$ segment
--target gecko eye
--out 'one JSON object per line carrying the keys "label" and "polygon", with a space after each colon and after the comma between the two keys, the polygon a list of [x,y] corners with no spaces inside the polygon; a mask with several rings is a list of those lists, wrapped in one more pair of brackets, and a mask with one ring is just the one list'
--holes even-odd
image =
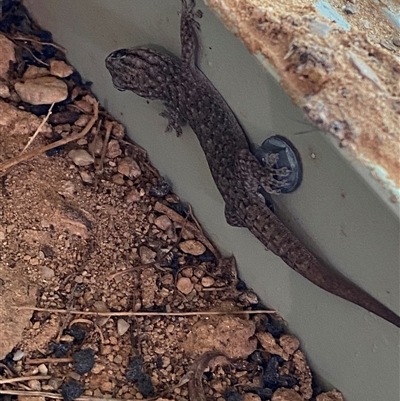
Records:
{"label": "gecko eye", "polygon": [[120,60],[125,58],[128,54],[128,49],[120,49],[113,52],[109,55],[109,58],[116,59],[120,59]]}

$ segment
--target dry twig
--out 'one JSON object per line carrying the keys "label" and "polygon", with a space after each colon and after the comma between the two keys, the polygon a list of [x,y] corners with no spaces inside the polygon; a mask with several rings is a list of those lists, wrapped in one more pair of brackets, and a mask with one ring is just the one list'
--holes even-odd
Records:
{"label": "dry twig", "polygon": [[[62,395],[57,393],[46,392],[38,391],[32,391],[10,390],[0,390],[0,394],[16,395],[20,395],[34,397],[44,397],[54,399],[63,399]],[[76,401],[149,401],[157,399],[159,397],[155,397],[146,399],[140,398],[142,399],[132,398],[123,399],[104,397],[98,397],[82,396],[74,399]]]}
{"label": "dry twig", "polygon": [[271,310],[250,310],[228,311],[203,311],[181,312],[105,312],[83,311],[64,309],[41,308],[37,307],[25,306],[21,306],[17,307],[14,307],[14,309],[21,310],[30,310],[43,312],[56,313],[66,313],[78,315],[101,316],[107,317],[110,316],[178,316],[182,317],[187,316],[196,316],[203,315],[201,316],[218,315],[231,315],[254,314],[275,314],[278,312]]}
{"label": "dry twig", "polygon": [[39,44],[44,45],[51,46],[65,53],[67,52],[65,48],[59,45],[55,44],[51,42],[42,42],[38,40],[26,37],[19,36],[17,37],[12,37],[10,38],[10,35],[7,35],[7,37],[12,40],[28,41],[30,42]]}
{"label": "dry twig", "polygon": [[22,151],[21,154],[25,152],[25,151],[30,145],[34,140],[52,113],[52,109],[55,103],[53,102],[50,107],[47,114],[42,121],[31,138],[30,139],[27,144]]}
{"label": "dry twig", "polygon": [[48,375],[39,376],[41,375],[37,375],[35,376],[31,376],[17,377],[8,379],[4,379],[0,380],[0,385],[2,384],[6,384],[20,382],[32,380],[44,380],[49,379],[52,377]]}
{"label": "dry twig", "polygon": [[30,365],[51,364],[66,363],[73,362],[73,359],[69,357],[66,358],[46,358],[30,359],[26,359],[23,364]]}

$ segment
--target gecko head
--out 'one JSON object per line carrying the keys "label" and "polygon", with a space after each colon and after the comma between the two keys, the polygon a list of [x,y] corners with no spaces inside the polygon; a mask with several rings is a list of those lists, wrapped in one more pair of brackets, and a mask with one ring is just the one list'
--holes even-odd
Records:
{"label": "gecko head", "polygon": [[130,90],[140,96],[150,99],[163,99],[163,94],[161,88],[162,82],[174,75],[176,64],[169,56],[158,51],[145,47],[137,47],[129,49],[120,49],[113,52],[106,57],[105,64],[111,75],[114,86],[119,90]]}
{"label": "gecko head", "polygon": [[113,52],[108,55],[105,61],[106,67],[109,71],[111,75],[114,87],[121,91],[128,89],[128,67],[126,58],[129,54],[129,49],[120,49]]}

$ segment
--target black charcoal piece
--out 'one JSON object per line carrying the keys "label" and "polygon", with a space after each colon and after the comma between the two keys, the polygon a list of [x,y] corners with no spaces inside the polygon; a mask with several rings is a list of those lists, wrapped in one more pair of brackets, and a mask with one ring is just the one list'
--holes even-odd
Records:
{"label": "black charcoal piece", "polygon": [[226,401],[242,401],[242,396],[237,392],[231,391],[224,393],[224,397]]}
{"label": "black charcoal piece", "polygon": [[73,366],[76,372],[81,375],[87,373],[93,368],[95,361],[94,357],[95,355],[94,351],[90,348],[86,348],[81,350],[74,353],[72,357],[73,359]]}
{"label": "black charcoal piece", "polygon": [[269,388],[256,388],[251,390],[251,392],[257,395],[261,398],[261,401],[265,401],[270,400],[273,394],[273,391]]}
{"label": "black charcoal piece", "polygon": [[147,375],[142,373],[142,376],[140,376],[138,381],[137,382],[137,387],[139,392],[146,398],[150,397],[154,395],[154,387],[151,380],[150,376]]}
{"label": "black charcoal piece", "polygon": [[72,380],[63,384],[61,390],[61,394],[64,400],[65,401],[72,401],[82,395],[84,390],[83,386],[79,383],[75,381]]}
{"label": "black charcoal piece", "polygon": [[72,347],[72,343],[62,342],[60,343],[54,343],[50,345],[50,352],[54,354],[55,357],[60,358],[65,356],[71,348]]}
{"label": "black charcoal piece", "polygon": [[275,319],[271,316],[269,316],[267,322],[266,320],[265,327],[266,331],[270,333],[274,338],[279,338],[284,332],[285,328],[284,324],[282,320]]}
{"label": "black charcoal piece", "polygon": [[131,381],[136,382],[144,375],[143,370],[143,361],[142,357],[139,355],[132,358],[127,368],[126,375],[127,380]]}
{"label": "black charcoal piece", "polygon": [[86,334],[86,331],[80,327],[75,325],[70,328],[65,330],[64,330],[63,334],[72,336],[74,338],[74,342],[75,344],[79,344],[82,343],[85,338]]}

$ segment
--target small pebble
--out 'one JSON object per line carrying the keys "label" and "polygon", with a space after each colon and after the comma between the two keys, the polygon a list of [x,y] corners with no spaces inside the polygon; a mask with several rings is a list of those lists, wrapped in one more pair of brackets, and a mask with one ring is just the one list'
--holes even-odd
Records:
{"label": "small pebble", "polygon": [[182,293],[186,295],[187,295],[193,291],[194,285],[191,281],[190,278],[184,277],[180,277],[182,278],[179,278],[176,284],[177,289]]}
{"label": "small pebble", "polygon": [[295,390],[291,389],[284,388],[280,388],[276,390],[272,396],[271,401],[304,401],[303,397],[300,396]]}
{"label": "small pebble", "polygon": [[141,175],[141,171],[139,166],[136,161],[129,157],[126,157],[119,162],[118,167],[118,172],[123,175],[129,178],[136,178],[140,176]]}
{"label": "small pebble", "polygon": [[111,140],[110,140],[107,146],[107,151],[106,156],[111,159],[115,159],[116,158],[122,154],[122,151],[120,145],[118,141],[114,139],[113,139]]}
{"label": "small pebble", "polygon": [[257,296],[254,292],[250,291],[245,291],[238,297],[239,301],[245,306],[255,305],[259,303],[259,300]]}
{"label": "small pebble", "polygon": [[206,251],[206,247],[199,241],[195,240],[189,240],[182,242],[179,244],[179,248],[184,252],[195,256],[198,256],[202,254]]}
{"label": "small pebble", "polygon": [[88,173],[84,171],[80,171],[80,175],[83,182],[89,184],[93,183],[93,179],[91,175]]}
{"label": "small pebble", "polygon": [[125,129],[123,125],[119,123],[114,123],[112,130],[112,134],[116,137],[122,139],[125,135]]}
{"label": "small pebble", "polygon": [[59,378],[51,378],[53,379],[49,379],[48,385],[52,387],[52,389],[57,390],[59,389],[62,384],[62,380]]}
{"label": "small pebble", "polygon": [[111,178],[114,183],[118,185],[123,185],[125,181],[123,175],[121,174],[114,174]]}
{"label": "small pebble", "polygon": [[16,61],[15,52],[15,48],[13,42],[11,41],[3,35],[0,35],[0,55],[1,53],[0,62],[0,77],[7,79],[7,75],[10,68],[10,62],[13,63]]}
{"label": "small pebble", "polygon": [[50,61],[50,73],[58,77],[63,78],[70,76],[73,72],[73,68],[72,67],[61,60],[54,60]]}
{"label": "small pebble", "polygon": [[86,150],[82,149],[72,149],[68,154],[68,155],[72,160],[75,165],[80,166],[86,166],[90,165],[94,163],[94,159],[93,158]]}
{"label": "small pebble", "polygon": [[22,359],[26,354],[22,350],[18,350],[14,353],[13,357],[13,361],[18,361]]}
{"label": "small pebble", "polygon": [[167,231],[172,225],[172,223],[168,216],[164,215],[160,215],[162,216],[158,216],[155,220],[154,223],[159,229],[163,231]]}
{"label": "small pebble", "polygon": [[3,98],[9,98],[10,96],[10,92],[9,88],[6,83],[0,82],[0,97]]}
{"label": "small pebble", "polygon": [[208,288],[213,286],[215,282],[214,278],[213,278],[209,276],[204,276],[201,280],[201,285],[206,288]]}
{"label": "small pebble", "polygon": [[55,275],[55,274],[54,270],[46,266],[41,266],[40,268],[42,276],[45,279],[50,279],[54,277]]}
{"label": "small pebble", "polygon": [[44,364],[40,364],[38,367],[38,369],[40,373],[40,374],[45,375],[49,374],[48,373],[48,369],[46,365]]}
{"label": "small pebble", "polygon": [[28,384],[29,388],[35,391],[41,391],[41,384],[39,380],[33,379],[34,380],[29,380],[27,384]]}
{"label": "small pebble", "polygon": [[50,74],[48,68],[38,67],[34,65],[30,65],[26,70],[23,75],[23,80],[40,77],[47,76]]}
{"label": "small pebble", "polygon": [[139,250],[139,255],[141,259],[141,263],[144,264],[151,263],[155,261],[155,257],[157,256],[157,253],[145,246],[141,246]]}
{"label": "small pebble", "polygon": [[127,203],[131,203],[136,202],[140,200],[140,195],[137,189],[132,189],[126,196],[126,201]]}
{"label": "small pebble", "polygon": [[117,327],[118,335],[121,336],[125,334],[128,330],[130,326],[128,322],[125,321],[127,320],[122,319],[118,319],[117,323]]}

